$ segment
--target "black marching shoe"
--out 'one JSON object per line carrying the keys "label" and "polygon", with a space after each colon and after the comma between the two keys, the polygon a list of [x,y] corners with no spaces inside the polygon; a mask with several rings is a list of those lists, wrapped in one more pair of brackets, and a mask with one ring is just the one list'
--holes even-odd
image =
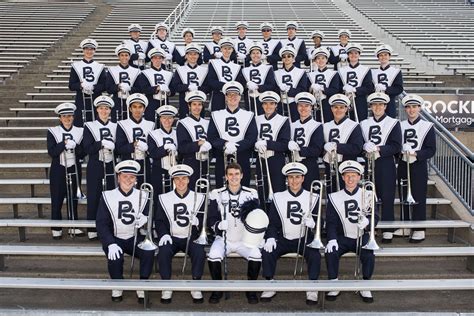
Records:
{"label": "black marching shoe", "polygon": [[256,293],[257,292],[246,292],[246,294],[247,300],[249,304],[258,304],[259,302],[258,297]]}
{"label": "black marching shoe", "polygon": [[219,303],[221,298],[222,298],[223,294],[222,292],[212,292],[210,297],[209,298],[209,303],[211,304],[215,304]]}

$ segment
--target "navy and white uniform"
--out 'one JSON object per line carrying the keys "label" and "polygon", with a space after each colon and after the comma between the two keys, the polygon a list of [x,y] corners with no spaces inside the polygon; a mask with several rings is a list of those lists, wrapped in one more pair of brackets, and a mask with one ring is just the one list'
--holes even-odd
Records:
{"label": "navy and white uniform", "polygon": [[[106,75],[104,69],[104,65],[93,60],[88,61],[84,59],[72,63],[69,80],[69,84],[68,86],[70,91],[75,91],[76,93],[74,104],[76,105],[76,109],[74,113],[74,126],[83,127],[83,109],[89,110],[86,114],[86,121],[92,121],[92,111],[96,111],[93,102],[105,90],[106,80]],[[86,100],[83,100],[82,88],[81,83],[84,81],[93,84],[93,92],[92,96],[85,95]],[[96,117],[98,115],[94,112]]]}
{"label": "navy and white uniform", "polygon": [[397,114],[396,102],[395,101],[398,96],[404,91],[403,84],[403,78],[402,71],[397,67],[388,65],[384,68],[380,67],[375,69],[371,69],[371,74],[374,86],[380,83],[386,86],[386,90],[384,91],[390,98],[390,100],[385,111],[387,115],[393,118],[396,118]]}
{"label": "navy and white uniform", "polygon": [[140,249],[137,245],[145,238],[141,235],[137,234],[137,244],[134,245],[134,233],[135,221],[139,213],[148,216],[148,212],[147,193],[142,193],[142,200],[140,204],[140,191],[134,187],[127,193],[123,192],[119,187],[115,189],[103,192],[100,201],[97,213],[96,226],[99,239],[106,255],[108,255],[108,246],[112,244],[116,244],[121,248],[123,252],[117,260],[109,260],[107,265],[109,274],[112,279],[123,279],[123,267],[125,254],[132,255],[135,245],[135,255],[140,261],[140,279],[148,279],[152,271],[154,258],[154,250],[148,251]]}
{"label": "navy and white uniform", "polygon": [[[198,90],[202,91],[206,94],[210,92],[209,88],[207,84],[207,80],[208,68],[202,65],[196,65],[192,66],[187,63],[182,66],[177,67],[173,75],[171,82],[171,86],[173,91],[179,93],[179,107],[178,111],[179,119],[183,119],[188,115],[189,111],[188,104],[185,100],[185,96],[189,89],[189,84],[195,84],[198,88]],[[204,112],[203,110],[202,114],[203,116]]]}
{"label": "navy and white uniform", "polygon": [[[112,108],[111,115],[112,122],[116,122],[119,120],[125,119],[128,112],[126,102],[127,97],[132,94],[141,91],[137,83],[137,79],[141,71],[137,68],[130,66],[124,67],[120,64],[109,68],[106,77],[106,90],[108,94],[113,94],[113,98],[115,106]],[[129,85],[131,89],[127,94],[123,93],[119,88],[119,84],[124,83]]]}
{"label": "navy and white uniform", "polygon": [[323,125],[315,120],[310,116],[303,121],[299,119],[291,123],[291,140],[295,141],[300,146],[300,151],[295,152],[295,161],[304,164],[307,168],[307,173],[306,173],[303,185],[304,189],[309,190],[312,181],[319,180],[320,174],[318,159],[323,149],[324,142],[323,129]]}
{"label": "navy and white uniform", "polygon": [[[148,56],[148,52],[155,47],[163,49],[166,53],[170,54],[173,56],[175,48],[175,44],[167,39],[167,38],[164,40],[158,37],[154,37],[156,38],[149,40],[146,52],[147,57],[146,61],[149,62],[150,60]],[[173,60],[168,61],[171,63]]]}
{"label": "navy and white uniform", "polygon": [[208,68],[208,84],[212,94],[210,103],[210,107],[211,111],[216,111],[221,110],[225,108],[225,97],[221,90],[225,83],[233,81],[237,81],[243,85],[241,86],[245,86],[245,80],[242,74],[242,70],[241,66],[232,61],[231,59],[227,61],[222,58],[210,60]]}
{"label": "navy and white uniform", "polygon": [[266,40],[264,38],[261,42],[262,46],[264,49],[263,55],[265,55],[266,60],[267,64],[271,65],[275,72],[278,68],[278,63],[281,59],[279,55],[279,52],[282,47],[280,40],[270,38]]}
{"label": "navy and white uniform", "polygon": [[135,141],[142,141],[146,143],[148,135],[154,128],[154,122],[148,121],[143,118],[137,121],[130,115],[130,118],[125,120],[119,121],[117,126],[116,147],[115,147],[117,154],[120,154],[122,160],[126,160],[131,159],[137,161],[141,167],[140,175],[137,176],[137,185],[139,186],[143,183],[148,181],[150,179],[144,177],[145,172],[150,177],[150,161],[147,152],[141,151],[134,146]]}
{"label": "navy and white uniform", "polygon": [[343,54],[347,54],[346,47],[347,49],[347,44],[345,45],[337,44],[339,45],[334,46],[330,48],[330,55],[327,62],[334,65],[334,70],[338,70],[339,64],[339,62],[341,62],[340,56],[338,55]]}
{"label": "navy and white uniform", "polygon": [[[83,128],[79,127],[73,126],[68,131],[62,124],[48,129],[47,138],[47,143],[48,155],[52,158],[49,175],[50,185],[51,207],[51,220],[62,220],[61,209],[67,194],[66,185],[66,169],[69,174],[76,172],[75,166],[80,167],[79,159],[84,158],[82,145],[83,133]],[[73,200],[73,207],[72,214],[68,214],[68,219],[78,219],[77,210],[77,202],[76,195],[77,185],[76,176],[71,177],[72,188],[71,197]],[[72,140],[77,144],[74,150],[66,150],[65,145],[65,140]],[[62,228],[52,228],[52,230],[62,231]],[[80,170],[77,170],[79,173],[80,176]]]}
{"label": "navy and white uniform", "polygon": [[[436,151],[436,138],[434,129],[432,123],[425,121],[419,117],[413,122],[406,120],[402,121],[401,124],[403,143],[408,143],[416,153],[416,160],[410,164],[411,188],[413,197],[418,204],[412,205],[412,216],[411,220],[426,220],[426,202],[427,192],[428,170],[427,161],[435,155]],[[402,156],[398,165],[398,184],[402,178],[407,180],[407,165]],[[403,206],[405,220],[409,218],[409,206]],[[403,194],[403,200],[405,199],[407,191],[406,186],[402,190],[399,188]],[[425,229],[413,229],[421,231]]]}
{"label": "navy and white uniform", "polygon": [[[347,84],[352,86],[356,88],[355,97],[355,101],[357,109],[359,123],[368,117],[368,111],[367,96],[374,92],[374,86],[372,80],[372,76],[369,68],[359,63],[353,66],[349,63],[347,66],[339,68],[338,70],[343,86]],[[350,117],[355,120],[354,111],[350,111]]]}
{"label": "navy and white uniform", "polygon": [[[173,61],[180,66],[182,66],[186,64],[186,59],[185,46],[180,46],[176,45],[173,54]],[[198,61],[197,59],[197,64],[200,65],[203,63],[203,59],[202,54],[199,54]]]}
{"label": "navy and white uniform", "polygon": [[178,121],[177,128],[177,134],[178,150],[182,159],[182,163],[191,167],[194,171],[190,178],[189,186],[193,189],[197,179],[204,177],[208,172],[207,168],[208,164],[207,162],[210,158],[210,153],[199,153],[200,146],[198,144],[199,140],[203,139],[207,140],[207,133],[209,124],[209,120],[205,119],[201,117],[197,118],[190,114],[189,116]]}
{"label": "navy and white uniform", "polygon": [[165,95],[162,91],[157,92],[157,86],[165,84],[171,87],[171,82],[173,74],[171,71],[166,70],[162,67],[158,68],[152,67],[143,71],[142,71],[140,75],[137,80],[140,88],[141,93],[145,94],[149,102],[145,110],[145,119],[151,121],[155,122],[156,109],[162,105],[166,105],[168,98],[174,94],[172,90],[170,95]]}
{"label": "navy and white uniform", "polygon": [[296,53],[294,66],[298,68],[300,68],[300,64],[305,61],[306,57],[306,48],[305,41],[295,36],[296,37],[290,38],[286,38],[282,40],[281,39],[281,43],[282,47],[289,46],[293,47],[295,49]]}
{"label": "navy and white uniform", "polygon": [[247,109],[254,112],[256,108],[258,115],[263,114],[263,110],[260,101],[258,97],[260,93],[267,91],[273,91],[277,92],[277,89],[274,72],[273,71],[272,66],[261,63],[256,64],[250,63],[249,66],[242,69],[242,74],[244,78],[246,83],[251,81],[258,85],[257,93],[253,94],[246,88],[244,94],[244,98],[245,104]]}
{"label": "navy and white uniform", "polygon": [[238,36],[234,39],[235,51],[237,52],[246,55],[246,58],[243,64],[240,65],[245,66],[245,67],[249,65],[249,50],[253,43],[253,41],[246,36],[242,38]]}
{"label": "navy and white uniform", "polygon": [[[381,219],[385,221],[394,221],[394,203],[396,187],[396,174],[395,157],[400,153],[402,140],[400,124],[399,121],[386,115],[377,120],[373,117],[369,117],[360,124],[365,142],[373,142],[379,149],[378,154],[380,155],[375,161],[375,166],[374,171],[377,197],[382,201],[382,214]],[[366,173],[368,172],[366,167]]]}
{"label": "navy and white uniform", "polygon": [[[83,145],[84,151],[88,156],[88,161],[86,174],[87,184],[87,220],[95,220],[99,203],[103,189],[103,179],[106,172],[109,176],[105,180],[106,190],[110,190],[115,187],[114,174],[114,165],[115,155],[113,150],[105,149],[102,146],[102,140],[106,139],[115,143],[117,124],[110,121],[103,122],[98,117],[96,121],[86,123],[84,129],[84,134]],[[104,160],[106,169],[104,172]],[[94,231],[89,228],[89,232]]]}
{"label": "navy and white uniform", "polygon": [[304,62],[304,65],[310,67],[312,63],[312,57],[314,50],[319,49],[317,48],[326,49],[328,52],[330,49],[331,48],[320,45],[318,46],[312,46],[307,48],[306,51],[306,58]]}
{"label": "navy and white uniform", "polygon": [[[301,188],[300,192],[294,193],[288,190],[281,192],[275,193],[272,205],[269,214],[269,218],[270,222],[265,235],[265,239],[276,238],[276,247],[272,252],[262,251],[262,258],[263,276],[267,279],[273,279],[275,273],[277,261],[280,257],[288,253],[293,253],[297,252],[302,256],[304,247],[306,247],[305,258],[308,268],[308,279],[313,280],[317,280],[320,272],[320,263],[321,257],[318,249],[310,248],[305,246],[307,242],[312,240],[314,235],[310,229],[306,229],[304,223],[304,219],[311,215],[316,223],[317,217],[317,206],[319,195],[315,194],[310,198],[310,192]],[[305,244],[305,235],[307,234],[307,241]],[[298,243],[301,245],[298,250]]]}
{"label": "navy and white uniform", "polygon": [[297,107],[294,99],[297,94],[301,92],[308,92],[310,84],[305,70],[293,66],[289,69],[283,68],[275,71],[275,78],[277,85],[284,84],[291,86],[287,94],[288,100],[282,94],[281,101],[284,113],[287,110],[286,103],[290,103],[289,104],[291,115],[290,120],[294,121],[298,119],[299,115],[297,111]]}
{"label": "navy and white uniform", "polygon": [[208,63],[211,59],[215,59],[214,53],[219,52],[220,52],[220,49],[219,42],[217,42],[211,41],[204,44],[203,53],[203,61],[204,63]]}
{"label": "navy and white uniform", "polygon": [[225,143],[229,141],[237,144],[237,161],[242,167],[243,173],[242,186],[249,186],[251,177],[250,160],[258,134],[254,115],[252,112],[237,108],[233,113],[227,108],[222,110],[212,112],[208,133],[208,140],[213,147],[216,160],[215,170],[216,182],[216,187],[222,187],[224,183],[223,179],[224,173],[224,151]]}
{"label": "navy and white uniform", "polygon": [[[171,235],[172,242],[159,247],[158,258],[161,279],[171,279],[172,267],[172,259],[175,254],[180,251],[184,252],[186,248],[186,243],[190,228],[191,230],[188,253],[191,258],[192,266],[192,275],[193,279],[200,279],[203,273],[205,257],[204,245],[198,244],[193,242],[199,235],[202,228],[205,197],[204,194],[199,193],[189,190],[181,197],[175,190],[158,196],[158,200],[155,224],[156,233],[159,239],[165,235]],[[192,225],[192,218],[197,216],[198,222],[197,226]]]}
{"label": "navy and white uniform", "polygon": [[[332,280],[338,278],[339,266],[339,258],[344,254],[348,252],[356,252],[357,237],[362,235],[362,246],[368,242],[371,223],[371,219],[370,215],[365,215],[370,222],[363,231],[358,228],[357,223],[358,223],[360,210],[365,208],[362,204],[362,189],[356,188],[352,193],[345,189],[329,194],[327,210],[326,211],[326,226],[327,240],[337,240],[338,246],[338,250],[325,254],[328,275],[328,279]],[[375,264],[375,256],[372,250],[361,248],[360,260],[362,264],[362,273],[364,281],[370,279],[373,273]],[[371,191],[367,191],[365,200],[370,202]],[[375,226],[378,221],[378,211],[376,205],[375,218]]]}
{"label": "navy and white uniform", "polygon": [[[322,101],[323,112],[324,118],[324,122],[328,122],[333,120],[333,115],[328,101],[331,96],[338,93],[342,93],[342,83],[339,75],[337,71],[326,68],[321,69],[317,69],[311,72],[307,73],[310,83],[310,85],[315,84],[319,84],[324,86],[322,93],[326,97]],[[317,117],[314,119],[322,123],[320,111],[317,111]],[[315,96],[317,99],[318,97],[316,94]]]}
{"label": "navy and white uniform", "polygon": [[129,65],[136,68],[141,68],[139,69],[144,70],[144,65],[140,66],[138,62],[138,53],[143,53],[144,55],[147,50],[148,42],[143,40],[136,40],[132,38],[125,40],[122,42],[130,49],[131,53],[129,61]]}

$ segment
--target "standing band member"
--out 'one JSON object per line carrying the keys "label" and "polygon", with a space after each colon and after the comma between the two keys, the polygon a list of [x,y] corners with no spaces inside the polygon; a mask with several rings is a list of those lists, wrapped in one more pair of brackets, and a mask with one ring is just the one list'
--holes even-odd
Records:
{"label": "standing band member", "polygon": [[337,45],[330,48],[330,56],[328,62],[334,65],[334,70],[338,70],[338,68],[342,67],[347,65],[348,57],[346,48],[349,41],[351,37],[351,32],[347,29],[342,29],[338,31],[338,36],[340,43]]}
{"label": "standing band member", "polygon": [[298,23],[295,21],[289,21],[285,23],[285,28],[287,32],[288,37],[282,40],[281,41],[282,47],[288,46],[293,48],[295,52],[294,58],[294,63],[295,67],[300,68],[300,63],[306,59],[306,48],[304,40],[297,37],[296,34],[298,27]]}
{"label": "standing band member", "polygon": [[152,36],[148,44],[147,51],[147,55],[151,49],[156,48],[160,48],[166,52],[163,63],[166,70],[171,70],[171,65],[173,61],[173,55],[175,48],[175,44],[169,41],[168,37],[170,30],[166,23],[159,23],[155,25],[155,31]]}
{"label": "standing band member", "polygon": [[[202,276],[204,267],[205,257],[204,245],[193,242],[199,236],[203,223],[204,204],[208,201],[205,195],[190,190],[188,186],[190,177],[193,171],[189,166],[183,165],[176,165],[168,171],[176,188],[172,191],[159,195],[159,201],[157,205],[157,214],[155,222],[155,227],[159,240],[159,246],[158,259],[161,279],[166,280],[171,279],[172,269],[172,260],[174,255],[178,252],[187,250],[192,261],[192,276],[193,280],[200,280]],[[172,291],[167,290],[162,291],[161,302],[165,305],[171,303],[172,297]],[[203,298],[201,291],[191,291],[191,295],[194,303],[203,303]]]}
{"label": "standing band member", "polygon": [[[249,280],[256,280],[260,271],[261,261],[261,254],[258,245],[251,247],[243,242],[243,235],[245,230],[241,207],[244,202],[250,200],[256,200],[258,206],[258,195],[256,190],[241,185],[243,174],[240,165],[234,163],[230,163],[225,170],[225,175],[227,184],[223,187],[213,190],[210,195],[210,200],[208,226],[215,233],[216,237],[210,249],[208,257],[209,269],[213,280],[222,280],[222,260],[226,264],[225,257],[231,253],[237,253],[248,261],[247,274]],[[219,302],[222,297],[222,292],[212,292],[208,302],[214,304]],[[255,292],[246,292],[247,299],[250,304],[258,303],[258,298]]]}
{"label": "standing band member", "polygon": [[245,21],[238,21],[235,25],[238,35],[234,40],[235,45],[235,49],[237,56],[237,63],[243,66],[248,66],[248,55],[250,52],[250,46],[252,45],[253,41],[247,37],[247,32],[249,24]]}
{"label": "standing band member", "polygon": [[[408,119],[401,122],[402,137],[403,137],[402,157],[399,161],[398,170],[398,184],[403,179],[407,180],[407,160],[409,160],[410,178],[410,186],[412,195],[415,201],[415,205],[403,205],[404,219],[417,220],[426,220],[426,204],[428,173],[428,168],[427,164],[428,160],[434,156],[436,152],[436,140],[434,128],[432,123],[422,120],[420,115],[421,107],[424,102],[423,98],[414,94],[410,94],[401,99]],[[425,229],[413,229],[410,239],[411,243],[421,243],[425,238]],[[401,200],[406,201],[407,187],[403,187]],[[399,230],[393,233],[398,236],[401,235]],[[412,208],[412,213],[410,218],[409,209]]]}
{"label": "standing band member", "polygon": [[[195,45],[199,47],[199,45],[192,43],[195,33],[194,29],[190,28],[184,28],[181,34],[182,34],[182,38],[184,39],[184,46],[175,46],[175,49],[173,55],[173,59],[178,65],[183,66],[186,62],[187,61],[189,62],[188,58],[186,55],[186,47],[191,44]],[[199,50],[196,60],[195,64],[196,63],[200,66],[203,62],[201,53]]]}
{"label": "standing band member", "polygon": [[325,49],[327,52],[329,58],[329,48],[325,47],[322,46],[322,42],[325,36],[323,32],[319,30],[316,30],[311,33],[311,38],[314,44],[314,46],[307,48],[307,58],[304,63],[306,66],[310,66],[311,72],[313,69],[312,62],[314,54],[315,49]]}
{"label": "standing band member", "polygon": [[[269,214],[270,222],[265,236],[266,241],[262,251],[262,259],[263,275],[268,281],[274,278],[277,262],[280,257],[288,253],[292,253],[296,252],[300,255],[304,255],[308,268],[308,280],[317,280],[319,276],[321,256],[318,249],[307,247],[304,240],[311,241],[313,236],[312,229],[316,226],[318,195],[313,195],[302,187],[307,168],[301,163],[293,162],[284,166],[282,173],[287,177],[288,183],[288,189],[282,192],[275,193],[272,205]],[[318,296],[318,291],[308,291],[306,294],[306,303],[309,305],[317,304]],[[273,291],[264,291],[261,296],[261,301],[270,301],[277,293]]]}
{"label": "standing band member", "polygon": [[[118,180],[118,186],[115,190],[103,191],[97,214],[96,225],[98,236],[100,240],[104,251],[108,259],[107,265],[110,277],[113,279],[123,279],[124,253],[131,255],[135,254],[140,261],[140,279],[148,279],[152,271],[154,258],[154,250],[143,250],[137,246],[140,242],[144,240],[144,236],[138,234],[139,228],[146,224],[148,220],[149,209],[148,196],[146,192],[142,192],[134,187],[136,182],[136,176],[140,170],[140,166],[137,162],[129,160],[125,160],[116,165],[115,170]],[[123,290],[112,290],[112,301],[117,302],[122,301]],[[136,292],[139,304],[143,304],[144,296],[144,291],[138,290]]]}
{"label": "standing band member", "polygon": [[[373,274],[375,262],[375,258],[373,250],[365,249],[361,246],[366,245],[369,239],[370,223],[370,215],[368,211],[370,207],[370,202],[373,192],[367,190],[364,197],[363,193],[364,190],[358,187],[359,182],[364,172],[364,167],[356,161],[348,160],[342,163],[339,167],[339,171],[342,175],[345,189],[329,194],[327,210],[326,211],[326,229],[328,242],[326,246],[325,255],[328,273],[328,279],[338,281],[339,264],[339,260],[342,255],[348,252],[360,252],[359,255],[362,266],[362,274],[364,280],[369,280]],[[374,301],[370,291],[360,291],[359,294],[364,302],[370,303]],[[326,299],[329,301],[335,301],[340,292],[338,291],[326,292]],[[378,220],[378,210],[369,210],[375,212],[375,226]],[[360,237],[359,244],[360,250],[356,248]]]}
{"label": "standing band member", "polygon": [[[84,138],[83,142],[84,152],[88,155],[87,174],[87,220],[96,220],[97,211],[101,195],[104,190],[111,190],[116,187],[115,174],[114,168],[115,164],[115,154],[114,154],[117,124],[110,121],[110,115],[115,102],[109,97],[104,95],[94,99],[94,104],[98,115],[96,120],[92,122],[86,122],[84,130]],[[88,229],[88,236],[90,240],[98,239],[95,227]]]}
{"label": "standing band member", "polygon": [[130,39],[124,40],[123,43],[128,46],[131,52],[129,62],[130,66],[143,70],[144,69],[146,57],[145,52],[146,52],[148,43],[144,40],[140,40],[140,34],[143,28],[138,24],[129,24],[128,30],[130,34]]}
{"label": "standing band member", "polygon": [[[47,143],[48,155],[52,158],[49,175],[50,184],[51,206],[51,220],[62,220],[61,210],[64,199],[66,198],[68,219],[73,220],[78,219],[77,210],[78,197],[76,195],[80,173],[78,169],[80,167],[79,158],[82,158],[83,152],[81,143],[83,138],[83,128],[74,126],[73,125],[76,106],[71,103],[62,103],[55,108],[55,112],[59,117],[60,125],[48,129],[47,138]],[[52,227],[52,233],[53,239],[62,239],[62,229]],[[77,236],[83,235],[82,230],[71,228],[68,233]]]}
{"label": "standing band member", "polygon": [[272,66],[275,72],[278,68],[278,62],[280,59],[279,52],[282,46],[280,41],[272,38],[273,26],[271,23],[265,22],[260,25],[260,29],[262,33],[262,45],[264,49],[263,55],[262,59],[266,60],[266,63]]}
{"label": "standing band member", "polygon": [[214,26],[211,30],[212,41],[207,43],[204,45],[203,54],[203,61],[204,63],[208,63],[211,59],[220,59],[223,55],[220,49],[220,47],[219,43],[222,37],[223,33],[224,32],[222,27],[220,26]]}

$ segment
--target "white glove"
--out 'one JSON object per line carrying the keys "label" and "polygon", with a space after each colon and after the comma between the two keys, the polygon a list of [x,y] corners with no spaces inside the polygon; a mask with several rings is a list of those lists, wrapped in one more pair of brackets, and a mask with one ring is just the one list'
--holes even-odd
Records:
{"label": "white glove", "polygon": [[199,151],[200,152],[208,152],[210,149],[211,151],[212,145],[207,141],[206,141],[200,146]]}
{"label": "white glove", "polygon": [[172,55],[168,53],[166,55],[166,60],[171,61],[172,59]]}
{"label": "white glove", "polygon": [[188,91],[194,91],[198,90],[198,86],[194,83],[190,83],[188,86]]}
{"label": "white glove", "polygon": [[344,62],[347,60],[348,56],[346,53],[343,53],[339,55],[340,60]]}
{"label": "white glove", "polygon": [[135,221],[136,219],[136,224],[138,228],[139,228],[146,224],[148,220],[148,216],[144,215],[141,213],[139,213],[136,218]]}
{"label": "white glove", "polygon": [[338,243],[336,239],[331,239],[333,240],[329,240],[326,246],[325,251],[327,253],[332,253],[334,251],[338,251]]}
{"label": "white glove", "polygon": [[268,238],[265,243],[263,248],[266,252],[271,253],[276,247],[276,242],[275,238]]}
{"label": "white glove", "polygon": [[114,142],[111,141],[106,139],[103,139],[101,142],[103,148],[110,150],[114,150],[115,149],[115,145]]}
{"label": "white glove", "polygon": [[146,142],[139,140],[137,144],[138,151],[139,150],[143,152],[146,152],[148,150],[148,146]]}
{"label": "white glove", "polygon": [[146,57],[145,53],[141,52],[139,52],[138,55],[138,59],[145,60],[146,58]]}
{"label": "white glove", "polygon": [[377,151],[377,146],[372,142],[366,142],[363,146],[364,151],[368,152],[366,153],[371,153]]}
{"label": "white glove", "polygon": [[403,143],[402,151],[405,152],[411,152],[412,150],[412,148],[410,144],[406,143],[404,145]]}
{"label": "white glove", "polygon": [[77,145],[75,141],[71,139],[67,140],[67,142],[65,146],[66,149],[74,149],[76,146]]}
{"label": "white glove", "polygon": [[129,92],[131,89],[130,85],[127,83],[123,82],[118,85],[120,90],[125,93]]}
{"label": "white glove", "polygon": [[317,84],[316,83],[311,85],[311,90],[316,93],[322,91],[324,91],[324,87],[323,85]]}
{"label": "white glove", "polygon": [[227,142],[225,145],[225,153],[226,155],[235,154],[233,153],[237,152],[237,144],[233,142]]}
{"label": "white glove", "polygon": [[248,81],[250,82],[247,82],[247,87],[248,89],[253,91],[258,90],[258,85],[252,81]]}
{"label": "white glove", "polygon": [[169,86],[166,84],[161,84],[159,85],[160,87],[160,91],[164,92],[165,93],[171,92],[170,91]]}
{"label": "white glove", "polygon": [[224,220],[220,221],[217,228],[222,231],[226,231],[228,228],[228,222],[227,220]]}
{"label": "white glove", "polygon": [[324,145],[324,150],[327,152],[329,152],[337,150],[337,143],[335,142],[329,142]]}
{"label": "white glove", "polygon": [[279,84],[279,88],[281,92],[288,92],[290,90],[290,86],[289,86],[285,84]]}
{"label": "white glove", "polygon": [[93,90],[93,84],[86,81],[82,81],[81,84],[82,90],[86,90],[90,91]]}
{"label": "white glove", "polygon": [[356,88],[348,84],[347,84],[343,86],[343,90],[347,93],[354,93],[356,92]]}
{"label": "white glove", "polygon": [[263,152],[266,151],[267,147],[267,141],[265,140],[258,140],[255,144],[255,150],[256,148],[259,152]]}
{"label": "white glove", "polygon": [[313,229],[314,228],[316,224],[313,218],[311,217],[309,218],[305,218],[304,221],[305,226],[309,228],[309,229]]}
{"label": "white glove", "polygon": [[108,259],[113,261],[119,259],[121,254],[123,254],[123,251],[120,246],[119,246],[115,243],[108,245]]}
{"label": "white glove", "polygon": [[295,141],[291,140],[290,140],[288,144],[288,149],[291,151],[300,151],[300,147]]}
{"label": "white glove", "polygon": [[215,58],[219,59],[223,56],[222,52],[215,52],[214,55]]}
{"label": "white glove", "polygon": [[167,143],[163,146],[166,151],[171,152],[175,152],[177,151],[176,146],[175,144],[171,143]]}
{"label": "white glove", "polygon": [[171,236],[168,234],[164,234],[166,235],[163,235],[159,241],[159,245],[160,247],[168,244],[172,244],[173,243],[172,240]]}
{"label": "white glove", "polygon": [[238,52],[237,55],[238,57],[237,58],[242,61],[244,61],[246,59],[246,55],[242,53]]}
{"label": "white glove", "polygon": [[379,83],[375,85],[375,91],[378,92],[385,92],[386,88],[387,88],[384,84],[380,83]]}
{"label": "white glove", "polygon": [[364,216],[361,221],[357,223],[357,226],[362,230],[369,224],[369,220]]}
{"label": "white glove", "polygon": [[198,220],[197,216],[192,216],[191,225],[194,226],[199,226],[199,218]]}

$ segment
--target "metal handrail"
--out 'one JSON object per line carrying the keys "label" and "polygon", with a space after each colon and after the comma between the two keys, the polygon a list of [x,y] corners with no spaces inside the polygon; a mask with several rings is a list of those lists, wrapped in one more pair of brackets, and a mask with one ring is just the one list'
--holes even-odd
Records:
{"label": "metal handrail", "polygon": [[168,26],[170,31],[169,32],[168,36],[171,37],[174,33],[176,29],[179,22],[188,8],[192,1],[193,0],[181,0],[179,4],[176,7],[167,17],[164,21]]}

